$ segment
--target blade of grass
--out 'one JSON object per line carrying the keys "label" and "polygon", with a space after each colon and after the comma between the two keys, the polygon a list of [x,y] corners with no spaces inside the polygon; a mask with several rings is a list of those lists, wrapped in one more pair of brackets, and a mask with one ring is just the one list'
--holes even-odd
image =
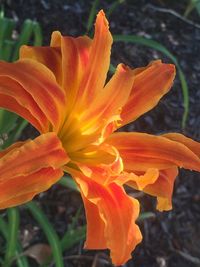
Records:
{"label": "blade of grass", "polygon": [[[17,264],[18,267],[29,267],[29,265],[26,257],[22,255],[22,248],[19,242],[17,244],[17,250],[15,252],[15,257]],[[1,216],[0,218],[0,231],[7,242],[9,237],[8,232],[8,226],[4,219]],[[3,264],[2,265],[3,267]]]}
{"label": "blade of grass", "polygon": [[58,185],[59,184],[63,186],[73,190],[79,192],[79,190],[76,184],[73,179],[69,176],[65,176],[63,177],[58,181]]}
{"label": "blade of grass", "polygon": [[91,10],[90,11],[88,20],[86,28],[87,32],[85,33],[89,33],[89,32],[91,29],[93,25],[95,16],[96,16],[98,4],[99,4],[99,0],[94,0],[92,4]]}
{"label": "blade of grass", "polygon": [[0,59],[5,60],[10,60],[11,54],[7,53],[10,51],[6,51],[6,57],[5,54],[5,43],[4,45],[5,40],[11,40],[12,31],[14,30],[15,24],[16,24],[14,20],[6,18],[2,17],[4,18],[0,18]]}
{"label": "blade of grass", "polygon": [[13,258],[14,258],[16,249],[17,247],[18,232],[19,228],[19,212],[17,208],[10,208],[7,210],[8,218],[8,233],[7,246],[5,256],[4,266],[7,267],[11,266]]}
{"label": "blade of grass", "polygon": [[200,0],[190,0],[188,3],[188,4],[184,13],[185,18],[186,17],[190,16],[189,15],[193,10],[194,9],[196,8],[197,11],[200,16]]}
{"label": "blade of grass", "polygon": [[86,235],[86,227],[85,225],[76,229],[72,229],[66,232],[61,241],[62,252],[63,251],[64,251],[71,248],[76,244],[80,242],[80,241],[85,239]]}
{"label": "blade of grass", "polygon": [[28,44],[32,35],[33,31],[33,21],[32,21],[28,19],[24,21],[21,32],[19,36],[19,40],[18,38],[16,45],[12,59],[12,61],[14,61],[18,59],[19,55],[19,50],[22,45],[27,44]]}
{"label": "blade of grass", "polygon": [[22,132],[28,124],[28,121],[25,120],[21,118],[18,119],[18,124],[16,128],[15,129],[14,138],[13,136],[13,141],[16,141],[20,136]]}
{"label": "blade of grass", "polygon": [[36,46],[41,46],[43,41],[42,31],[40,26],[38,22],[33,22],[33,32],[34,38],[33,45]]}
{"label": "blade of grass", "polygon": [[35,219],[39,224],[44,232],[51,247],[53,256],[54,257],[55,265],[57,267],[64,267],[63,259],[62,254],[61,244],[58,236],[53,227],[50,223],[48,219],[41,209],[33,202],[30,202],[26,204],[26,205],[31,213]]}
{"label": "blade of grass", "polygon": [[17,119],[18,117],[17,115],[13,113],[3,109],[0,109],[0,134],[4,134],[4,133],[8,134],[15,128]]}
{"label": "blade of grass", "polygon": [[106,13],[106,17],[109,18],[110,16],[114,11],[117,7],[125,2],[125,0],[117,0],[113,2],[110,6]]}
{"label": "blade of grass", "polygon": [[141,222],[147,219],[151,219],[156,217],[156,214],[152,212],[144,212],[140,214],[137,220],[137,222]]}
{"label": "blade of grass", "polygon": [[154,49],[161,52],[171,59],[172,62],[176,65],[178,72],[179,79],[180,79],[183,96],[183,100],[184,112],[182,118],[182,127],[184,130],[188,116],[189,110],[189,91],[186,79],[184,74],[175,56],[165,47],[161,44],[153,40],[148,39],[143,37],[132,35],[114,35],[113,38],[115,42],[125,42],[125,43],[129,42],[131,43],[143,45]]}
{"label": "blade of grass", "polygon": [[15,42],[11,40],[5,40],[3,48],[3,55],[2,60],[8,61],[8,63],[11,59],[12,52],[14,48],[15,44]]}
{"label": "blade of grass", "polygon": [[71,224],[69,225],[68,230],[63,237],[61,241],[62,251],[69,249],[75,245],[75,244],[80,242],[81,240],[85,239],[86,235],[86,225],[76,228],[75,227],[77,226],[80,215],[81,210],[81,206],[76,213],[73,219]]}

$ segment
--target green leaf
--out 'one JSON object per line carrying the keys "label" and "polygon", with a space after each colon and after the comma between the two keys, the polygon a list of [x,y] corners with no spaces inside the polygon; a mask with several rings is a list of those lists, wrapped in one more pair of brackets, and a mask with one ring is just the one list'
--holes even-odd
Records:
{"label": "green leaf", "polygon": [[180,79],[183,96],[184,114],[183,112],[182,121],[182,128],[186,128],[185,127],[189,112],[189,91],[186,79],[184,74],[176,58],[166,47],[159,43],[153,40],[148,39],[143,37],[132,35],[114,35],[113,38],[115,42],[123,42],[127,43],[128,42],[132,43],[146,46],[154,49],[158,51],[159,51],[165,55],[176,65],[178,72],[179,79]]}
{"label": "green leaf", "polygon": [[38,22],[33,22],[33,32],[34,38],[33,45],[36,46],[41,46],[43,41],[42,30]]}
{"label": "green leaf", "polygon": [[95,17],[97,12],[97,8],[99,4],[99,0],[94,0],[92,4],[91,10],[90,11],[88,20],[86,28],[87,30],[87,32],[88,34],[91,29],[93,25]]}
{"label": "green leaf", "polygon": [[14,20],[3,17],[4,18],[0,18],[0,59],[3,60],[9,61],[11,56],[11,52],[9,55],[9,51],[12,52],[9,50],[7,50],[5,54],[5,41],[8,40],[12,41],[11,40],[12,33],[16,24]]}
{"label": "green leaf", "polygon": [[155,213],[151,212],[144,212],[140,214],[137,220],[137,222],[141,222],[147,219],[151,219],[156,217]]}
{"label": "green leaf", "polygon": [[108,9],[106,13],[106,17],[109,18],[112,13],[113,13],[115,9],[119,7],[119,5],[123,4],[124,2],[125,4],[125,0],[117,0],[113,2]]}
{"label": "green leaf", "polygon": [[32,21],[28,19],[24,21],[21,32],[17,41],[15,49],[12,60],[13,61],[17,60],[19,57],[19,50],[22,45],[27,44],[28,44],[31,38],[33,31],[33,21]]}
{"label": "green leaf", "polygon": [[80,216],[81,210],[82,208],[80,207],[76,213],[76,214],[73,219],[71,224],[69,225],[68,230],[63,237],[61,241],[62,251],[63,249],[63,251],[71,248],[76,244],[85,239],[86,235],[86,225],[76,228],[78,224],[78,221]]}
{"label": "green leaf", "polygon": [[76,244],[80,242],[80,241],[85,239],[86,235],[86,225],[79,227],[76,229],[72,229],[66,232],[61,241],[62,251],[63,249],[63,251],[71,248]]}
{"label": "green leaf", "polygon": [[48,240],[51,247],[56,267],[64,267],[61,245],[59,238],[53,227],[46,216],[43,212],[41,208],[39,208],[33,201],[26,204],[26,205],[33,216],[37,222],[38,222],[45,234],[47,239]]}
{"label": "green leaf", "polygon": [[7,210],[8,216],[8,233],[7,246],[6,250],[4,266],[6,267],[10,267],[11,265],[17,249],[18,236],[19,226],[19,212],[17,208],[10,208]]}
{"label": "green leaf", "polygon": [[197,12],[199,15],[200,17],[200,0],[190,0],[188,3],[188,4],[184,13],[184,16],[187,17],[188,17],[191,12],[196,8]]}
{"label": "green leaf", "polygon": [[[18,267],[29,267],[29,265],[26,257],[24,256],[23,256],[21,244],[20,244],[18,240],[17,246],[17,250],[15,252],[15,257],[14,259],[16,260],[17,264]],[[0,215],[0,231],[4,238],[5,238],[6,242],[7,242],[9,238],[9,233],[8,235],[9,230],[8,229],[8,225],[2,217]],[[3,262],[2,265],[3,267]]]}
{"label": "green leaf", "polygon": [[78,192],[79,192],[79,190],[76,184],[73,179],[69,176],[65,176],[61,178],[58,182],[58,184],[59,184],[66,187]]}
{"label": "green leaf", "polygon": [[16,124],[18,116],[16,114],[3,109],[0,109],[0,134],[9,134],[16,126]]}

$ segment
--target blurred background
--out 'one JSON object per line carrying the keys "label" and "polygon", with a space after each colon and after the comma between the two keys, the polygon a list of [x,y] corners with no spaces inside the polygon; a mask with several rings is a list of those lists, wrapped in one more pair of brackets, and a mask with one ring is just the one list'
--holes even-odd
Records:
{"label": "blurred background", "polygon": [[[0,33],[3,28],[3,19],[8,18],[13,20],[15,25],[10,34],[10,42],[6,41],[7,46],[18,39],[23,31],[22,25],[26,19],[31,20],[28,25],[37,25],[37,34],[29,37],[28,42],[38,45],[43,42],[43,45],[48,45],[52,31],[59,30],[65,35],[79,36],[85,34],[92,34],[95,15],[100,9],[104,9],[110,22],[110,31],[115,35],[111,61],[114,67],[121,62],[133,67],[145,66],[151,61],[159,58],[168,63],[175,63],[177,67],[177,76],[172,90],[160,102],[158,106],[135,122],[125,127],[125,131],[138,131],[156,134],[176,131],[200,141],[200,0],[184,0],[180,1],[168,0],[120,0],[116,1],[64,0],[6,0],[0,1],[1,7]],[[141,193],[130,191],[133,196],[139,199],[142,205],[142,215],[138,222],[143,234],[143,242],[135,249],[133,258],[123,267],[187,267],[200,266],[200,178],[198,173],[181,171],[175,186],[172,211],[160,213],[155,210],[155,199]],[[107,252],[87,251],[83,249],[85,234],[85,219],[83,205],[79,194],[73,184],[65,184],[64,180],[62,184],[55,185],[47,192],[40,194],[35,201],[47,220],[43,225],[44,217],[40,221],[34,211],[23,206],[19,208],[20,220],[18,231],[22,255],[27,255],[29,264],[20,266],[57,266],[54,262],[44,265],[47,256],[51,254],[52,247],[44,229],[48,226],[56,231],[59,239],[65,238],[62,244],[63,248],[64,266],[93,267],[107,267],[112,266],[107,256]],[[23,139],[31,137],[35,134],[30,126],[25,125],[16,138]],[[0,257],[5,249],[5,237],[1,233],[0,238]],[[0,215],[6,220],[7,214],[3,210]],[[19,266],[15,259],[10,266]],[[11,58],[5,58],[10,61],[17,58],[17,54]],[[1,59],[6,55],[1,53]]]}

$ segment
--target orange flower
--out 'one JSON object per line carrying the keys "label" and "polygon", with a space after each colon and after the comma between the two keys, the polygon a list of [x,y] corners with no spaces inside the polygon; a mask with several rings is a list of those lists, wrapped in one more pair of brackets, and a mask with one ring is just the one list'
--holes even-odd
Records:
{"label": "orange flower", "polygon": [[157,197],[159,210],[166,210],[171,209],[171,199],[174,181],[177,174],[177,166],[200,171],[200,144],[180,134],[173,133],[160,136],[154,136],[142,133],[135,133],[113,132],[122,126],[134,120],[154,107],[163,95],[167,93],[172,85],[175,74],[175,67],[170,64],[164,64],[159,60],[152,62],[146,67],[133,70],[121,63],[117,68],[116,72],[107,84],[105,84],[110,62],[110,55],[112,39],[104,13],[101,10],[97,16],[93,41],[87,36],[77,38],[69,37],[64,37],[58,32],[53,32],[50,47],[34,47],[22,46],[20,54],[20,59],[14,63],[0,62],[0,106],[18,114],[27,120],[40,132],[40,136],[35,139],[17,143],[5,150],[0,152],[0,209],[18,205],[29,201],[37,194],[48,189],[51,185],[58,181],[65,171],[71,174],[80,188],[85,207],[87,220],[87,239],[84,247],[91,249],[110,248],[112,261],[116,266],[125,263],[130,257],[131,252],[142,239],[140,231],[135,222],[139,213],[139,206],[138,201],[128,196],[124,190],[122,185],[127,184]]}

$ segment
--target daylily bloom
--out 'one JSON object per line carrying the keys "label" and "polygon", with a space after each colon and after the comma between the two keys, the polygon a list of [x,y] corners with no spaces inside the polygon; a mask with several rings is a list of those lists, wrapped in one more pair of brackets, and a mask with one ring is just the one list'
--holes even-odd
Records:
{"label": "daylily bloom", "polygon": [[175,76],[175,69],[173,65],[163,63],[159,60],[151,62],[147,67],[132,69],[122,64],[118,65],[116,72],[107,84],[105,84],[110,63],[110,55],[112,40],[105,14],[101,10],[96,18],[94,39],[85,36],[76,38],[63,36],[58,32],[53,32],[50,47],[34,47],[22,46],[20,53],[20,59],[14,63],[0,62],[0,107],[16,113],[27,120],[37,129],[40,134],[37,138],[23,142],[17,142],[7,149],[0,152],[0,208],[2,209],[22,204],[30,200],[37,194],[46,190],[60,179],[64,172],[70,173],[75,180],[80,189],[85,208],[87,220],[87,239],[85,243],[85,249],[110,249],[112,261],[116,265],[121,265],[129,259],[132,251],[142,238],[140,231],[135,222],[139,213],[139,205],[137,200],[127,195],[123,188],[124,183],[157,197],[159,210],[168,210],[172,208],[171,200],[174,182],[178,172],[178,167],[200,171],[200,144],[180,134],[173,133],[157,136],[144,133],[113,132],[137,118],[154,107],[163,95],[169,91]]}

